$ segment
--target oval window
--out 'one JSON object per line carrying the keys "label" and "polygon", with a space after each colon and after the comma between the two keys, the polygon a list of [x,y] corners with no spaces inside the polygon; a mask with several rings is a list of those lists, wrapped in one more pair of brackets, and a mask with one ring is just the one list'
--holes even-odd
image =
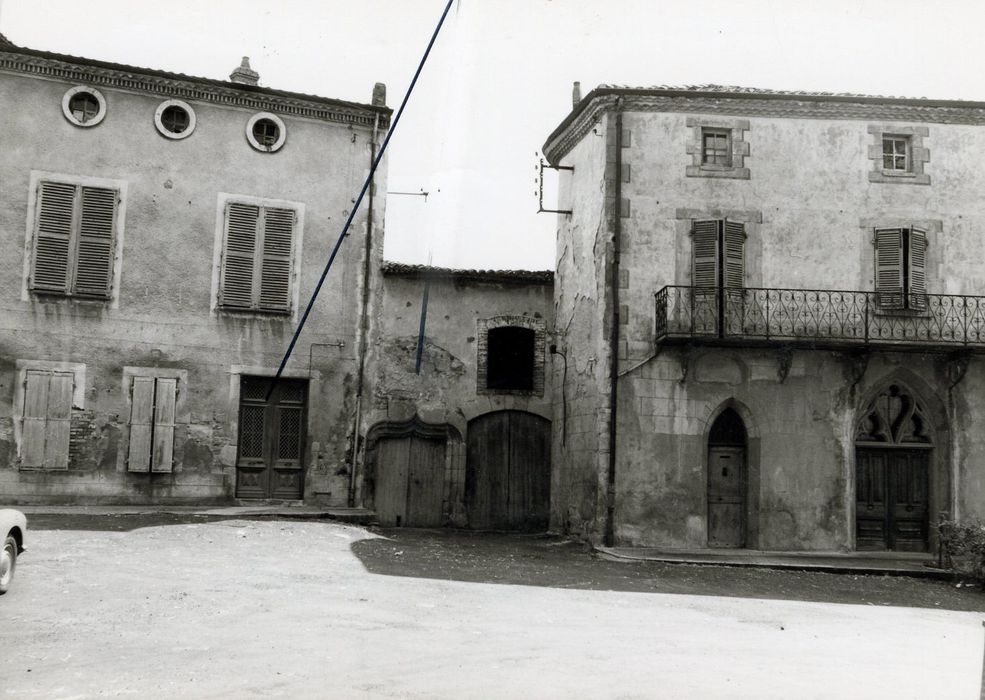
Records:
{"label": "oval window", "polygon": [[270,113],[259,113],[251,118],[247,125],[246,137],[249,142],[255,149],[265,152],[275,152],[283,146],[286,138],[286,131],[284,123],[279,117]]}
{"label": "oval window", "polygon": [[67,91],[63,97],[62,106],[64,116],[75,125],[83,127],[92,127],[101,122],[105,116],[106,110],[105,100],[99,91],[88,86],[77,86]]}
{"label": "oval window", "polygon": [[196,120],[194,110],[186,103],[179,100],[167,100],[160,105],[155,114],[155,126],[162,135],[171,139],[183,139],[190,135],[195,128]]}

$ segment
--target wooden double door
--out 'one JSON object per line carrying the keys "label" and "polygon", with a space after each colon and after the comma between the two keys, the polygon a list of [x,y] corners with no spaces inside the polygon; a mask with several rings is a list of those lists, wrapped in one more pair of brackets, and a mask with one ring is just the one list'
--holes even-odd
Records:
{"label": "wooden double door", "polygon": [[382,526],[435,527],[443,525],[443,504],[445,492],[446,454],[447,440],[412,435],[403,437],[384,438],[379,440],[376,446],[376,476],[374,506],[378,520]]}
{"label": "wooden double door", "polygon": [[273,499],[296,500],[303,497],[304,471],[304,450],[306,431],[307,380],[280,379],[271,389],[271,379],[260,377],[242,377],[240,389],[239,433],[238,447],[236,497],[246,499]]}
{"label": "wooden double door", "polygon": [[923,552],[928,551],[929,519],[929,450],[900,448],[890,449],[866,448],[859,447],[856,451],[856,549],[866,551],[900,551]]}
{"label": "wooden double door", "polygon": [[547,529],[549,516],[550,464],[550,422],[538,415],[520,411],[499,411],[480,416],[469,423],[467,442],[466,485],[465,492],[469,526],[475,529],[542,531]]}

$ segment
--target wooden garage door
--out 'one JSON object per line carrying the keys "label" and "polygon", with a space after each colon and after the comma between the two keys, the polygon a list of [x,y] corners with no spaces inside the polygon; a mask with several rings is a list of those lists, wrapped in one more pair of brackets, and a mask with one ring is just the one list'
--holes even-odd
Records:
{"label": "wooden garage door", "polygon": [[470,528],[481,529],[541,531],[548,527],[550,471],[550,422],[534,414],[517,411],[500,411],[479,416],[469,424],[467,450],[466,498]]}
{"label": "wooden garage door", "polygon": [[377,445],[375,508],[380,524],[384,526],[437,527],[443,525],[442,506],[444,497],[446,441],[414,436],[410,437],[381,439]]}

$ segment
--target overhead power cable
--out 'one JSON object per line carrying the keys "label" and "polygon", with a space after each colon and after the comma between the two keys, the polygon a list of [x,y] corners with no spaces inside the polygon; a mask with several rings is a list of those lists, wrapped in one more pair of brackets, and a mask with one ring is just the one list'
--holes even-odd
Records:
{"label": "overhead power cable", "polygon": [[386,151],[388,145],[411,95],[454,0],[448,0],[395,116],[387,132],[381,147],[371,166],[370,171],[350,212],[301,318],[267,393],[266,401],[268,401],[292,353],[315,302],[318,296],[353,220],[373,180],[377,169]]}

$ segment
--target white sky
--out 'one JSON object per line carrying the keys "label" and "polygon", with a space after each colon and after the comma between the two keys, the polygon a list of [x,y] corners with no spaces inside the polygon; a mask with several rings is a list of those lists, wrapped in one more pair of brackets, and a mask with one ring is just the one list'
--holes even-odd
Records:
{"label": "white sky", "polygon": [[[385,257],[392,260],[425,263],[431,251],[435,266],[552,269],[554,262],[555,215],[537,214],[535,153],[570,109],[571,83],[580,79],[584,94],[599,83],[635,85],[712,83],[772,88],[985,100],[985,62],[982,57],[983,0],[823,0],[457,0],[389,148],[389,191],[431,191],[430,197],[390,196],[387,205]],[[12,42],[34,48],[224,80],[246,54],[264,86],[369,103],[374,81],[388,84],[388,104],[396,110],[446,0],[169,0],[0,0],[0,29]]]}

